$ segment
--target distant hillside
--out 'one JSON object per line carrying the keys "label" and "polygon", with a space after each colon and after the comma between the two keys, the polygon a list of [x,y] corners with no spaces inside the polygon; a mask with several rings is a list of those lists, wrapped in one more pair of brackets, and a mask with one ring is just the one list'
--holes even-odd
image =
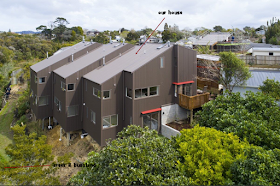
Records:
{"label": "distant hillside", "polygon": [[42,32],[27,31],[19,31],[21,32],[16,32],[14,33],[21,34],[38,34]]}

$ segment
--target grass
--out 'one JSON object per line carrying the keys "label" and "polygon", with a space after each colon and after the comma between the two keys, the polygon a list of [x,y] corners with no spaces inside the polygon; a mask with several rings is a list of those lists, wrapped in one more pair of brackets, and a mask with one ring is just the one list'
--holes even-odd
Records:
{"label": "grass", "polygon": [[10,100],[0,112],[0,152],[0,161],[2,162],[9,161],[9,157],[6,155],[5,150],[6,146],[7,146],[12,143],[13,136],[10,127],[10,125],[13,120],[13,111],[15,107],[16,103],[16,100]]}

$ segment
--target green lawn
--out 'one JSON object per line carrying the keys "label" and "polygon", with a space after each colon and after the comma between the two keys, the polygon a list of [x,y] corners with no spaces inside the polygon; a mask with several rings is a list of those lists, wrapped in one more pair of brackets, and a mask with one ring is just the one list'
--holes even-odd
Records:
{"label": "green lawn", "polygon": [[6,146],[12,143],[13,136],[11,132],[10,125],[13,120],[13,111],[15,107],[16,103],[16,100],[9,100],[9,101],[5,106],[0,112],[0,162],[7,161],[9,160],[9,157],[6,155],[5,150]]}

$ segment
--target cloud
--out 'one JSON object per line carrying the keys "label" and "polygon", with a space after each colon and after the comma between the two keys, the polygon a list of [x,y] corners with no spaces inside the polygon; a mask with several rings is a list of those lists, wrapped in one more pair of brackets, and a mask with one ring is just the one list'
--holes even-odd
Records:
{"label": "cloud", "polygon": [[[50,21],[54,21],[58,17],[64,17],[70,22],[70,26],[81,26],[88,29],[109,30],[117,30],[123,27],[129,29],[133,28],[138,31],[146,26],[153,29],[157,26],[165,16],[165,21],[160,25],[159,30],[163,30],[164,23],[166,22],[170,25],[178,25],[180,29],[188,27],[193,29],[197,27],[204,27],[212,29],[216,25],[220,25],[225,28],[237,27],[242,28],[246,26],[258,27],[261,25],[266,25],[266,21],[270,20],[273,17],[280,17],[279,13],[280,1],[276,0],[257,0],[253,1],[245,0],[202,0],[198,1],[182,0],[165,1],[159,0],[145,0],[139,1],[117,0],[50,0],[46,1],[40,0],[1,0],[0,7],[0,30],[5,31],[9,29],[13,31],[30,30],[35,31],[37,26],[44,25],[48,25]],[[182,11],[183,15],[161,15],[157,13],[160,11],[169,11]]]}

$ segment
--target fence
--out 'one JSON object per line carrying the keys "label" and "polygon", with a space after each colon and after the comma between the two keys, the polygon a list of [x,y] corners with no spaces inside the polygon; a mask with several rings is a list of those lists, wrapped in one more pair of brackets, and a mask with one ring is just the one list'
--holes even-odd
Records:
{"label": "fence", "polygon": [[280,56],[255,56],[243,55],[239,55],[241,56],[237,56],[242,60],[247,64],[254,65],[280,65]]}

